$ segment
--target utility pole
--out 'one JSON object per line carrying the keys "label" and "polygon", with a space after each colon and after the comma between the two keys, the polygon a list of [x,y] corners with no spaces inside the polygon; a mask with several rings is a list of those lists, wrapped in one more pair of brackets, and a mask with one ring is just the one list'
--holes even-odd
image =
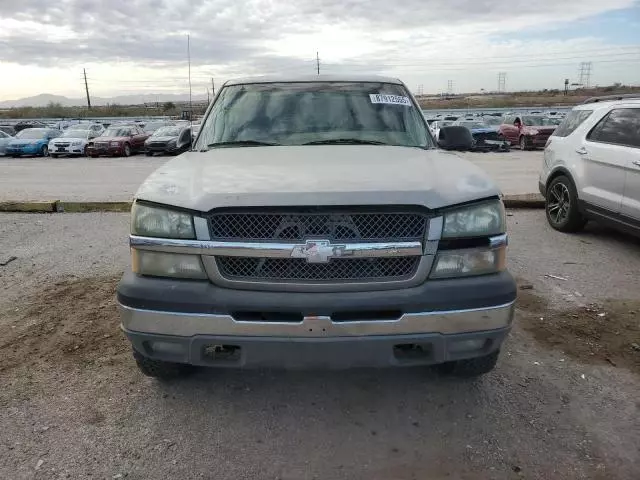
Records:
{"label": "utility pole", "polygon": [[504,93],[506,89],[506,72],[499,72],[498,75],[498,92],[500,93]]}
{"label": "utility pole", "polygon": [[590,88],[590,81],[592,66],[592,62],[581,62],[579,66],[580,72],[579,82],[583,87]]}
{"label": "utility pole", "polygon": [[206,91],[207,89],[207,104],[211,103],[210,102],[209,90],[207,87]]}
{"label": "utility pole", "polygon": [[568,95],[569,87],[569,80],[567,77],[564,82],[564,96],[566,96]]}
{"label": "utility pole", "polygon": [[192,99],[192,94],[191,75],[191,71],[190,66],[191,68],[190,57],[190,36],[188,33],[187,37],[188,43],[187,47],[188,59],[188,66],[189,88],[189,104],[190,108],[189,119],[191,121],[193,116]]}
{"label": "utility pole", "polygon": [[90,97],[89,92],[86,74],[86,69],[83,68],[84,78],[85,87],[87,100],[88,109],[91,109]]}
{"label": "utility pole", "polygon": [[211,77],[211,83],[212,87],[211,92],[212,96],[215,97],[215,90],[214,79],[215,78]]}
{"label": "utility pole", "polygon": [[319,53],[317,50],[316,55],[317,71],[317,75],[321,74],[320,73],[320,64],[319,57]]}

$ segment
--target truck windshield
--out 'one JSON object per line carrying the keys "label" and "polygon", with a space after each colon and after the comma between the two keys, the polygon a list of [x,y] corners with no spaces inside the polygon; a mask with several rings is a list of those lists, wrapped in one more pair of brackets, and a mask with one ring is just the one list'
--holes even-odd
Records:
{"label": "truck windshield", "polygon": [[224,87],[202,126],[196,150],[205,150],[217,146],[246,146],[263,144],[278,145],[327,144],[334,143],[365,143],[431,148],[433,144],[420,110],[414,105],[404,87],[396,84],[365,82],[300,82],[296,83],[274,83],[233,85]]}

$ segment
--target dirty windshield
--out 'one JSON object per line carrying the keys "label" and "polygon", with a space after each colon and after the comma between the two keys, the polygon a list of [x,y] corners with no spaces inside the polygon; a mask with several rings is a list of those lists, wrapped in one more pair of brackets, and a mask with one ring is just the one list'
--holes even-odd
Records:
{"label": "dirty windshield", "polygon": [[224,88],[203,125],[196,149],[200,150],[221,144],[227,145],[237,143],[292,145],[344,143],[367,143],[427,148],[433,146],[420,111],[413,103],[405,89],[401,85],[382,83],[319,82],[302,82],[298,83],[273,83],[232,85]]}

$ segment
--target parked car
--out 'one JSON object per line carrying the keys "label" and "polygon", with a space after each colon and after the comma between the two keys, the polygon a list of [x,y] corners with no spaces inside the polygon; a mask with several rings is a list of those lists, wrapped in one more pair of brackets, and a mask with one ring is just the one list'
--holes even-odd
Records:
{"label": "parked car", "polygon": [[621,100],[608,101],[595,98],[573,109],[549,139],[544,154],[544,161],[539,180],[539,189],[545,198],[546,214],[549,224],[558,231],[573,232],[582,229],[588,220],[592,219],[624,231],[640,236],[640,95],[635,101],[632,97]]}
{"label": "parked car", "polygon": [[104,132],[105,128],[102,124],[99,123],[87,122],[85,123],[80,123],[74,124],[68,127],[68,130],[88,130],[95,136],[100,136]]}
{"label": "parked car", "polygon": [[25,120],[27,121],[22,121],[14,125],[13,127],[16,133],[22,130],[29,128],[50,128],[45,123],[35,120]]}
{"label": "parked car", "polygon": [[469,129],[464,126],[453,125],[451,126],[445,126],[439,129],[439,133],[437,141],[438,146],[443,149],[448,150],[469,151],[473,149],[474,143],[473,137]]}
{"label": "parked car", "polygon": [[14,157],[18,157],[22,155],[37,155],[45,157],[49,154],[48,144],[51,139],[56,138],[62,133],[58,130],[41,128],[27,128],[19,131],[10,141],[6,148],[6,154]]}
{"label": "parked car", "polygon": [[145,141],[145,152],[148,157],[155,153],[170,154],[180,154],[191,148],[192,140],[190,127],[170,126],[166,126],[158,129]]}
{"label": "parked car", "polygon": [[509,141],[511,145],[519,145],[521,150],[527,150],[545,146],[547,140],[557,126],[553,120],[543,116],[537,115],[506,115],[503,122],[500,126],[500,133]]}
{"label": "parked car", "polygon": [[6,149],[9,143],[9,142],[14,138],[3,131],[0,130],[0,155],[5,155],[6,153]]}
{"label": "parked car", "polygon": [[170,121],[152,121],[145,124],[144,125],[143,129],[146,133],[151,134],[155,132],[158,129],[162,127],[175,125],[174,124],[174,122]]}
{"label": "parked car", "polygon": [[0,130],[10,136],[14,136],[16,132],[15,128],[13,126],[9,125],[0,125]]}
{"label": "parked car", "polygon": [[473,140],[472,150],[485,152],[488,151],[510,151],[510,144],[499,131],[499,127],[492,127],[487,125],[482,121],[474,120],[470,121],[468,120],[460,121],[453,122],[455,126],[464,126],[470,130]]}
{"label": "parked car", "polygon": [[87,143],[98,136],[97,129],[91,127],[82,129],[75,126],[67,129],[58,137],[50,141],[48,146],[50,156],[55,158],[61,155],[78,156],[87,155]]}
{"label": "parked car", "polygon": [[123,330],[132,344],[137,365],[145,375],[167,379],[185,373],[191,365],[218,367],[321,367],[443,365],[443,370],[466,376],[482,375],[495,367],[501,344],[511,327],[517,286],[505,267],[507,238],[504,206],[493,180],[473,163],[435,148],[416,100],[400,80],[380,77],[313,77],[227,81],[206,113],[194,150],[174,158],[151,175],[137,191],[132,209],[131,235],[132,271],[125,274],[117,287]]}
{"label": "parked car", "polygon": [[101,136],[95,138],[87,143],[87,154],[93,158],[103,155],[129,157],[132,153],[144,151],[144,144],[146,140],[150,135],[146,133],[136,125],[113,125],[106,129]]}

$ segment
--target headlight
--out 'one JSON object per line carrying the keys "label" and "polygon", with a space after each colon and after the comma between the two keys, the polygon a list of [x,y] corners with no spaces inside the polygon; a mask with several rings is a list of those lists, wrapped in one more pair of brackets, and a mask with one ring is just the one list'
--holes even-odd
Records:
{"label": "headlight", "polygon": [[111,141],[113,142],[110,142],[110,146],[112,147],[116,147],[120,146],[120,142],[115,141]]}
{"label": "headlight", "polygon": [[485,202],[449,211],[444,213],[444,223],[442,235],[443,238],[476,237],[497,235],[505,232],[505,213],[503,203],[499,200]]}
{"label": "headlight", "polygon": [[492,249],[484,248],[444,251],[438,253],[434,263],[430,277],[433,278],[445,278],[480,275],[495,273],[504,270],[506,265],[506,244]]}
{"label": "headlight", "polygon": [[527,135],[536,135],[540,132],[538,130],[532,129],[527,132]]}
{"label": "headlight", "polygon": [[177,144],[177,140],[175,139],[168,141],[167,144],[168,147],[175,147]]}
{"label": "headlight", "polygon": [[70,145],[75,146],[80,146],[82,143],[82,141],[75,141]]}
{"label": "headlight", "polygon": [[178,254],[132,249],[132,272],[142,275],[157,276],[179,278],[204,279],[207,278],[199,255]]}
{"label": "headlight", "polygon": [[132,207],[131,234],[136,235],[154,237],[184,239],[194,239],[195,235],[192,218],[190,214],[168,210],[161,208],[147,206],[136,203]]}

